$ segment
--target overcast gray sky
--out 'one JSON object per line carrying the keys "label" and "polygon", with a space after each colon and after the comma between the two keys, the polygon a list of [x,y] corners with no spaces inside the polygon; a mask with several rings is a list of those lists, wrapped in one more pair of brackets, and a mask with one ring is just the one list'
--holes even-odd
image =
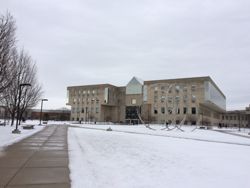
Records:
{"label": "overcast gray sky", "polygon": [[80,85],[102,83],[109,83],[120,86],[126,85],[133,75],[145,80],[201,76],[211,76],[227,97],[227,109],[242,109],[249,105],[250,101],[250,0],[244,0],[0,0],[0,13],[4,14],[7,10],[15,17],[18,29],[17,31],[18,45],[25,48],[36,61],[39,72],[39,78],[45,90],[45,97],[49,99],[44,107],[53,109],[64,107],[66,102],[66,87],[72,85]]}

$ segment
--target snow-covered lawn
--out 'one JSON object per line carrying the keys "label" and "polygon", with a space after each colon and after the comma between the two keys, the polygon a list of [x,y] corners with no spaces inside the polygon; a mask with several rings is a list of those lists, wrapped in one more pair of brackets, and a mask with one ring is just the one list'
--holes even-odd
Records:
{"label": "snow-covered lawn", "polygon": [[[246,188],[250,187],[250,177],[249,173],[250,165],[250,146],[245,146],[230,144],[216,143],[159,136],[146,135],[112,131],[110,132],[101,130],[78,128],[69,128],[68,137],[70,162],[69,166],[71,174],[72,186],[74,188],[90,187],[93,188],[97,187],[106,188],[114,187],[123,188],[129,188],[133,187],[140,188],[163,188],[167,187],[174,188],[223,188],[235,188],[237,187]],[[247,138],[238,137],[212,131],[198,130],[193,132],[167,131],[152,131],[140,126],[128,126],[120,127],[112,126],[112,129],[124,130],[134,132],[141,132],[159,134],[171,134],[177,136],[195,137],[202,137],[208,139],[218,139],[221,141],[237,141],[237,143],[249,143]],[[105,127],[96,125],[94,127],[105,128]],[[90,127],[95,125],[87,125]]]}
{"label": "snow-covered lawn", "polygon": [[7,126],[0,126],[0,151],[1,149],[1,148],[5,147],[21,140],[41,130],[45,127],[43,126],[34,126],[34,129],[26,130],[23,129],[22,126],[23,125],[19,126],[19,130],[22,132],[19,134],[12,134],[12,132],[15,128],[15,126],[5,125]]}
{"label": "snow-covered lawn", "polygon": [[161,130],[165,127],[161,125],[151,125],[151,127],[155,130],[151,130],[147,128],[146,129],[144,125],[127,126],[129,125],[108,125],[86,124],[82,124],[80,125],[74,124],[71,125],[74,126],[86,128],[100,129],[105,130],[110,127],[115,131],[133,132],[134,133],[156,135],[162,136],[166,136],[178,138],[193,139],[201,140],[205,140],[217,142],[226,142],[240,144],[246,144],[250,145],[250,139],[244,138],[243,138],[236,136],[225,134],[211,130],[193,129],[196,127],[192,126],[182,126],[181,129],[185,131],[183,132],[177,129],[171,130],[173,131]]}

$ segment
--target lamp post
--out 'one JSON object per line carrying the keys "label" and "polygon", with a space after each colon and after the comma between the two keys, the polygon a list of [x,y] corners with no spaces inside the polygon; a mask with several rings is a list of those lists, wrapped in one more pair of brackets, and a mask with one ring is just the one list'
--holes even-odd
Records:
{"label": "lamp post", "polygon": [[241,131],[241,119],[240,112],[241,111],[237,110],[238,116],[238,123],[239,123],[238,127],[238,131]]}
{"label": "lamp post", "polygon": [[90,110],[90,122],[92,123],[93,118],[94,120],[93,115],[93,107],[95,100],[96,99],[91,99]]}
{"label": "lamp post", "polygon": [[43,105],[43,101],[48,101],[48,99],[41,99],[41,104],[40,117],[40,121],[39,125],[43,125],[41,124],[42,118],[42,111]]}
{"label": "lamp post", "polygon": [[22,83],[24,84],[20,84],[18,90],[19,88],[18,100],[17,111],[16,126],[15,130],[12,131],[12,133],[17,134],[15,133],[19,134],[21,132],[18,128],[18,126],[20,119],[20,107],[21,99],[22,91],[22,87],[29,86],[31,86],[31,84],[27,83]]}
{"label": "lamp post", "polygon": [[202,118],[201,121],[202,127],[203,125],[203,112],[200,113]]}

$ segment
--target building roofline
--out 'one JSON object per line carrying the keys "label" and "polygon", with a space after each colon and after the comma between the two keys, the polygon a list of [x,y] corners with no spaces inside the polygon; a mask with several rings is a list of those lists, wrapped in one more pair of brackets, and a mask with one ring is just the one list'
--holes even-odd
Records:
{"label": "building roofline", "polygon": [[215,87],[223,96],[225,98],[227,97],[224,94],[219,88],[216,84],[211,78],[210,76],[205,76],[203,77],[192,77],[182,78],[168,79],[156,80],[152,80],[144,81],[144,85],[148,84],[161,83],[168,81],[173,82],[189,81],[194,81],[199,80],[206,81],[210,81]]}
{"label": "building roofline", "polygon": [[[224,94],[217,85],[211,78],[210,76],[204,76],[202,77],[192,77],[182,78],[168,79],[156,80],[152,80],[144,81],[143,83],[144,85],[158,83],[169,81],[173,82],[190,81],[202,80],[203,81],[210,81],[214,86],[222,95],[226,100],[226,96]],[[70,86],[67,87],[67,90],[71,89],[80,88],[97,87],[117,87],[115,88],[124,87],[122,86],[116,86],[111,84],[105,83],[107,84],[102,84],[86,85]],[[133,76],[132,80],[134,78]]]}
{"label": "building roofline", "polygon": [[81,88],[94,87],[100,87],[105,86],[103,87],[107,86],[105,87],[109,86],[114,87],[118,87],[111,84],[94,84],[92,85],[82,85],[72,86],[68,86],[67,89]]}

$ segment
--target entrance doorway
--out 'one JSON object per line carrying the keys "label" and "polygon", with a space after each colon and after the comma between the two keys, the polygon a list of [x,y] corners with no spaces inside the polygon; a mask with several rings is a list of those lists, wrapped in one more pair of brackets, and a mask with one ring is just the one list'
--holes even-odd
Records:
{"label": "entrance doorway", "polygon": [[126,123],[131,124],[139,124],[140,122],[138,115],[139,114],[141,113],[141,110],[139,106],[127,106],[126,109],[126,116],[125,114]]}

